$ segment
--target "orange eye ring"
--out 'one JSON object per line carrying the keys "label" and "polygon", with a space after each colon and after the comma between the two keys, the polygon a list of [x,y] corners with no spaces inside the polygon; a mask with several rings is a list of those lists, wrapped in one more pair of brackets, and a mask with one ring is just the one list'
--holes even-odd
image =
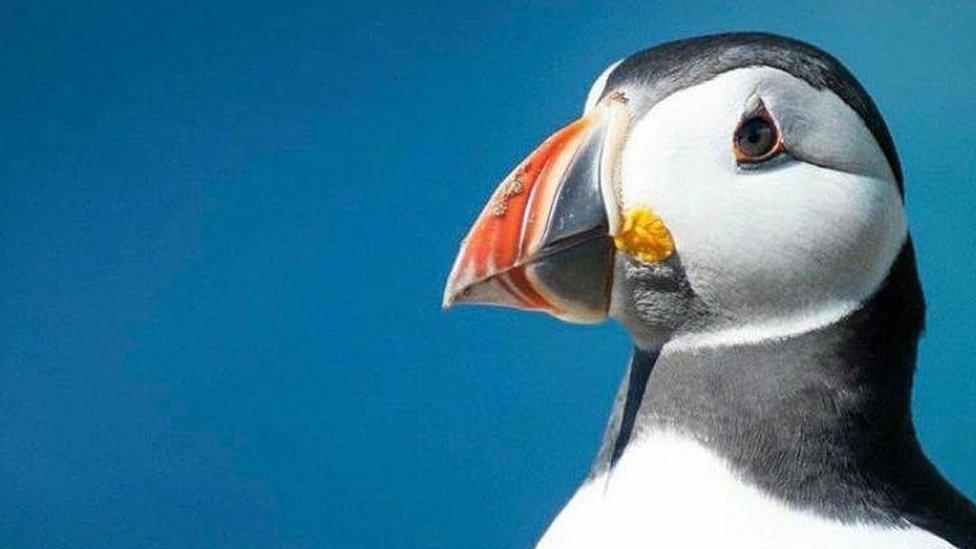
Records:
{"label": "orange eye ring", "polygon": [[735,161],[739,164],[756,164],[764,162],[773,158],[785,151],[782,134],[776,122],[761,104],[758,111],[748,116],[743,117],[733,135],[732,144]]}

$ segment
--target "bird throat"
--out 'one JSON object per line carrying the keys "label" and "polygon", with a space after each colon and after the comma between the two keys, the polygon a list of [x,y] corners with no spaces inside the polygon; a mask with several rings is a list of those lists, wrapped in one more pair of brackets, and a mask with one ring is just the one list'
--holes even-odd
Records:
{"label": "bird throat", "polygon": [[735,471],[765,492],[803,507],[813,507],[829,517],[874,521],[893,521],[903,514],[889,496],[892,485],[901,486],[907,494],[914,489],[904,481],[929,466],[916,440],[910,414],[910,397],[918,339],[925,314],[910,241],[906,243],[881,289],[858,310],[828,326],[775,341],[677,350],[636,348],[623,382],[592,475],[610,470],[633,443],[653,431],[670,431],[689,436],[724,458]]}

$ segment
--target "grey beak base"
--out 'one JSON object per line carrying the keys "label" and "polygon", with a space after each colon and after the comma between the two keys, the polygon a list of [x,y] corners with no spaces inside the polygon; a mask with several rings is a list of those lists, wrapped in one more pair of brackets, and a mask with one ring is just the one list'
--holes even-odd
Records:
{"label": "grey beak base", "polygon": [[558,302],[571,305],[572,317],[566,320],[589,323],[602,321],[607,315],[612,284],[614,246],[609,235],[609,223],[601,186],[601,165],[607,129],[601,125],[588,135],[575,154],[556,193],[539,251],[539,258],[529,266],[534,276]]}

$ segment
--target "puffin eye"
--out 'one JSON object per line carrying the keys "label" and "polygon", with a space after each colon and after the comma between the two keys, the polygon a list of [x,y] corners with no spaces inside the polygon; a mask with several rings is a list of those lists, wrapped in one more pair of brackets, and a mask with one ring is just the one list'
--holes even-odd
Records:
{"label": "puffin eye", "polygon": [[744,119],[739,125],[734,134],[733,139],[734,152],[736,161],[741,164],[757,163],[770,159],[784,150],[778,129],[772,119],[764,113]]}

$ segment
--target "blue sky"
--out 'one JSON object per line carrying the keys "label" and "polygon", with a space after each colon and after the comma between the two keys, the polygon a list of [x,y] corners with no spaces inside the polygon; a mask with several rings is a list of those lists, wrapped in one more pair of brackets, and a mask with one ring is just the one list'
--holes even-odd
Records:
{"label": "blue sky", "polygon": [[694,2],[547,3],[526,7],[514,2],[293,4],[171,3],[157,5],[5,3],[0,12],[0,373],[0,543],[10,547],[522,547],[535,539],[587,471],[629,351],[627,338],[616,325],[580,328],[535,315],[492,309],[440,310],[440,294],[458,242],[498,180],[545,136],[577,115],[590,82],[610,61],[664,40],[726,30],[771,30],[815,42],[840,57],[872,93],[892,130],[905,166],[909,213],[930,310],[915,392],[915,415],[923,443],[941,469],[970,496],[976,496],[976,368],[969,356],[976,324],[974,201],[976,172],[975,6],[860,2]]}

